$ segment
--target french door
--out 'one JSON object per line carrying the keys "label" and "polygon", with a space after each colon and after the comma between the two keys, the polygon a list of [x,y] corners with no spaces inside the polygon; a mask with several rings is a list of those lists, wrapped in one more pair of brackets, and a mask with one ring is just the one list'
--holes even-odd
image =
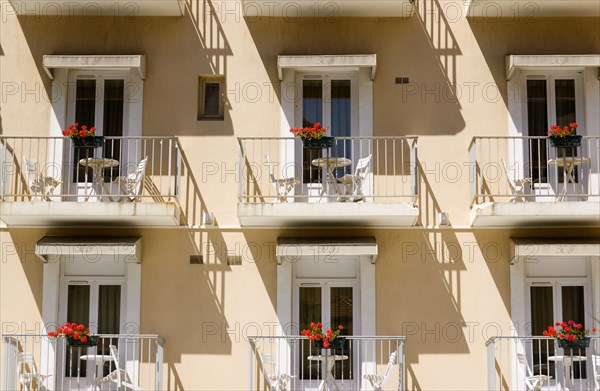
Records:
{"label": "french door", "polygon": [[[123,319],[124,304],[122,292],[124,282],[122,278],[90,277],[65,278],[61,287],[59,313],[60,323],[68,322],[72,323],[83,324],[89,327],[92,334],[119,334],[122,328],[121,319]],[[57,372],[63,380],[63,384],[85,380],[88,384],[92,384],[96,373],[101,373],[105,377],[112,369],[109,362],[104,363],[104,368],[100,369],[96,368],[96,363],[92,360],[80,360],[81,355],[94,354],[110,355],[109,344],[118,345],[118,339],[111,340],[100,340],[97,347],[72,347],[59,352],[59,362],[65,367]]]}
{"label": "french door", "polygon": [[[294,294],[295,311],[294,318],[299,330],[308,329],[311,322],[322,322],[324,330],[330,328],[335,331],[339,324],[345,328],[341,335],[352,335],[358,332],[357,328],[360,323],[358,304],[359,300],[356,279],[333,279],[326,282],[318,279],[297,279]],[[324,361],[312,360],[308,358],[326,354],[321,349],[313,347],[310,343],[301,343],[297,351],[297,366],[295,370],[301,385],[300,389],[316,389],[328,370]],[[354,377],[357,368],[356,357],[351,341],[347,340],[342,350],[329,350],[330,354],[339,354],[348,357],[335,362],[330,372],[336,380],[338,387],[346,389],[354,389],[357,381]]]}
{"label": "french door", "polygon": [[[296,79],[296,84],[300,93],[296,106],[296,127],[311,127],[316,123],[327,129],[326,136],[341,137],[349,137],[358,134],[357,78],[355,74],[339,73],[317,73],[313,74],[299,74]],[[329,150],[319,149],[306,149],[302,148],[296,150],[296,161],[302,162],[302,180],[303,194],[308,194],[311,189],[320,189],[323,174],[322,169],[312,166],[311,162],[315,159],[323,157],[326,152],[332,157],[345,157],[352,160],[355,148],[349,140],[338,140]],[[340,176],[350,172],[350,167],[336,169],[336,176]]]}
{"label": "french door", "polygon": [[[576,122],[581,126],[584,118],[583,111],[583,80],[581,74],[570,72],[551,72],[553,73],[530,74],[525,77],[525,89],[526,135],[545,137],[551,125],[567,126],[571,123]],[[546,140],[535,139],[530,141],[524,146],[525,160],[525,177],[532,178],[534,189],[539,194],[556,193],[563,185],[563,169],[548,166],[548,160],[563,156],[574,156],[578,153],[575,148],[563,149],[547,148]],[[575,175],[576,183],[578,180]]]}
{"label": "french door", "polygon": [[[69,83],[70,87],[67,109],[68,124],[78,123],[80,127],[84,125],[89,128],[96,127],[95,136],[123,136],[124,120],[126,115],[125,104],[125,89],[127,84],[127,75],[120,72],[107,72],[94,73],[79,71],[73,71],[69,76]],[[93,174],[91,169],[79,164],[79,160],[90,157],[102,157],[120,160],[121,149],[120,140],[106,141],[102,147],[97,148],[89,147],[78,147],[71,151],[73,164],[70,182],[75,184],[71,189],[78,189],[77,193],[81,193],[80,188],[76,183],[90,182]],[[107,182],[119,175],[119,168],[104,169],[104,181]]]}
{"label": "french door", "polygon": [[[567,281],[556,279],[535,278],[530,280],[529,287],[529,300],[531,327],[531,333],[535,336],[541,335],[549,326],[559,322],[572,320],[589,328],[592,321],[590,317],[592,307],[591,302],[590,287],[587,279],[575,279]],[[532,345],[532,358],[534,372],[553,376],[555,372],[554,361],[547,359],[550,357],[564,354],[563,349],[555,349],[553,343],[542,343]],[[574,362],[572,370],[573,383],[578,384],[581,380],[587,378],[585,362]],[[576,354],[586,356],[585,348]]]}

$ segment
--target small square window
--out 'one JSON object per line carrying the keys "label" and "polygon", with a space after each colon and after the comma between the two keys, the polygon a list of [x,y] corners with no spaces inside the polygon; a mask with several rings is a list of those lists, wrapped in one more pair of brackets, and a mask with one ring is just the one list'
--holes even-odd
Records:
{"label": "small square window", "polygon": [[198,120],[223,120],[223,107],[224,76],[199,76],[199,88],[198,111]]}

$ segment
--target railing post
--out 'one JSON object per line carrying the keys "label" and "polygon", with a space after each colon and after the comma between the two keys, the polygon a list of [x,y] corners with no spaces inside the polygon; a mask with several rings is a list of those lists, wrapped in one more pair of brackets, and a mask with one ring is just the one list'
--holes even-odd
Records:
{"label": "railing post", "polygon": [[419,177],[418,173],[417,150],[417,139],[413,137],[411,144],[410,152],[411,170],[413,170],[411,177],[411,189],[412,201],[414,204],[417,200],[418,195]]}
{"label": "railing post", "polygon": [[491,338],[488,342],[486,346],[487,350],[487,367],[488,377],[487,381],[488,385],[488,391],[492,391],[496,389],[495,386],[496,382],[495,381],[495,340]]}
{"label": "railing post", "polygon": [[248,364],[249,370],[249,379],[248,390],[252,390],[253,380],[253,359],[252,361],[253,353],[253,339],[249,339],[249,366]]}
{"label": "railing post", "polygon": [[399,353],[399,361],[400,359],[399,368],[400,373],[399,376],[399,391],[404,391],[405,389],[405,340],[401,340],[398,355]]}

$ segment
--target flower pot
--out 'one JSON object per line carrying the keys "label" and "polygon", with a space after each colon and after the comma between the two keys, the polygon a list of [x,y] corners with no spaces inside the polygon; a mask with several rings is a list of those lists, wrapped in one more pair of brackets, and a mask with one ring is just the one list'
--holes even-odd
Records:
{"label": "flower pot", "polygon": [[74,146],[79,147],[98,147],[102,146],[104,137],[102,136],[89,136],[91,137],[79,138],[73,138],[73,142]]}
{"label": "flower pot", "polygon": [[[343,348],[346,341],[346,337],[338,337],[330,341],[330,345],[328,349],[339,349]],[[322,339],[318,341],[314,339],[313,343],[313,347],[320,349],[324,348]]]}
{"label": "flower pot", "polygon": [[558,137],[549,137],[551,146],[559,148],[570,147],[581,147],[582,136],[578,135],[568,135],[570,136]]}
{"label": "flower pot", "polygon": [[590,338],[588,337],[584,337],[584,338],[574,341],[569,341],[565,339],[557,339],[558,346],[561,348],[577,349],[582,348],[588,348],[590,344]]}
{"label": "flower pot", "polygon": [[319,139],[302,139],[303,144],[305,149],[306,148],[329,148],[331,147],[333,143],[334,137],[333,137],[324,136]]}
{"label": "flower pot", "polygon": [[66,337],[68,346],[86,346],[90,347],[93,346],[97,346],[98,340],[98,336],[89,336],[87,341],[85,342],[81,342],[80,340],[76,340],[71,337]]}

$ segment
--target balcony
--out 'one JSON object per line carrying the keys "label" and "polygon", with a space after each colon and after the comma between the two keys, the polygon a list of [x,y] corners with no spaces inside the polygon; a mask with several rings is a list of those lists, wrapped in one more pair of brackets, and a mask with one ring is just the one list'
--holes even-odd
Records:
{"label": "balcony", "polygon": [[488,390],[527,390],[532,389],[548,391],[569,390],[600,390],[600,337],[591,337],[589,348],[563,349],[558,347],[554,339],[549,337],[517,337],[499,336],[491,338],[486,344],[487,354]]}
{"label": "balcony", "polygon": [[320,19],[342,17],[409,17],[413,15],[414,11],[413,1],[409,0],[399,0],[395,1],[385,0],[358,1],[354,0],[342,0],[335,2],[310,2],[286,0],[278,2],[274,2],[266,0],[255,1],[253,0],[243,0],[242,5],[243,15],[248,18],[267,17],[271,18],[276,17],[282,17],[288,20],[294,20],[298,18],[311,18]]}
{"label": "balcony", "polygon": [[600,174],[600,136],[588,137],[584,136],[580,147],[572,148],[558,148],[551,146],[548,137],[474,137],[469,148],[470,155],[471,209],[471,225],[475,227],[576,226],[600,226],[600,192],[599,184]]}
{"label": "balcony", "polygon": [[72,139],[45,137],[16,137],[2,136],[0,140],[0,216],[5,225],[13,227],[62,225],[78,225],[167,226],[180,225],[181,215],[180,193],[190,186],[190,171],[185,165],[180,144],[176,138],[145,137],[106,137],[98,147],[75,147]]}
{"label": "balcony", "polygon": [[600,9],[594,1],[584,0],[557,1],[555,0],[542,0],[534,2],[527,0],[504,1],[484,0],[469,0],[465,2],[466,12],[468,17],[489,19],[492,18],[524,18],[528,19],[542,17],[596,17],[600,16]]}
{"label": "balcony", "polygon": [[419,211],[416,205],[418,192],[417,161],[417,139],[413,137],[337,137],[329,148],[304,148],[300,139],[288,138],[239,138],[240,156],[240,171],[238,215],[242,226],[290,226],[333,225],[407,227],[416,225]]}
{"label": "balcony", "polygon": [[59,16],[86,16],[90,18],[95,18],[100,16],[121,17],[154,16],[180,16],[184,15],[185,4],[183,0],[159,0],[147,1],[139,0],[135,1],[121,0],[108,1],[82,0],[75,2],[66,1],[60,2],[49,0],[10,0],[15,12],[19,15],[35,15],[52,18]]}
{"label": "balcony", "polygon": [[110,390],[131,389],[162,390],[163,370],[163,342],[159,336],[153,335],[99,335],[97,347],[69,346],[64,338],[53,339],[42,335],[24,335],[3,335],[3,375],[2,390],[90,390],[95,389]]}
{"label": "balcony", "polygon": [[[313,346],[307,337],[250,337],[249,372],[249,390],[277,389],[298,390],[306,390],[325,389],[354,390],[405,390],[405,337],[349,336],[341,349],[320,349]],[[380,383],[371,383],[370,379],[375,379],[379,376]]]}

